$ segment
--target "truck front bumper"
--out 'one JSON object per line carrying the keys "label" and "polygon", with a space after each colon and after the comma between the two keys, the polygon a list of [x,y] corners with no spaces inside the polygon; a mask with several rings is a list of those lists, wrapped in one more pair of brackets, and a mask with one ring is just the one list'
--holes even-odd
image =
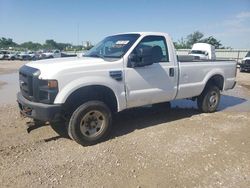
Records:
{"label": "truck front bumper", "polygon": [[250,69],[250,63],[244,63],[246,64],[241,64],[240,67],[243,71],[244,70],[249,71]]}
{"label": "truck front bumper", "polygon": [[17,101],[19,106],[20,112],[20,113],[26,117],[43,121],[56,121],[60,119],[61,115],[62,107],[61,105],[49,104],[38,103],[30,101],[23,97],[21,93],[19,92],[17,95]]}

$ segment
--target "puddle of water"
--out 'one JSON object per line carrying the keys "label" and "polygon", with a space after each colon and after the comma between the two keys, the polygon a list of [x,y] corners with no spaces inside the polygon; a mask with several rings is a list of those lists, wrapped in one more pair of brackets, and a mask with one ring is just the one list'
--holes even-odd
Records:
{"label": "puddle of water", "polygon": [[0,104],[15,104],[16,102],[16,95],[19,90],[19,88],[18,73],[13,73],[9,74],[6,74],[0,75],[0,80],[1,82],[5,82],[7,84],[2,85],[0,91]]}
{"label": "puddle of water", "polygon": [[[226,111],[245,112],[250,112],[250,96],[247,96],[241,86],[237,86],[232,90],[224,91],[221,96],[220,103],[218,109],[218,111]],[[171,102],[171,106],[174,107],[191,109],[192,108],[197,109],[197,105],[196,101],[186,100],[182,100],[184,99],[180,100],[173,100],[175,101]]]}

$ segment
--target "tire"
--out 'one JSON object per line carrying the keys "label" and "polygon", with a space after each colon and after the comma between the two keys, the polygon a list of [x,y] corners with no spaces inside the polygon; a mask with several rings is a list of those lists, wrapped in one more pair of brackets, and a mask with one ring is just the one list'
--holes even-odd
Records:
{"label": "tire", "polygon": [[33,119],[34,123],[34,125],[38,127],[43,126],[47,123],[44,121],[39,120],[35,119]]}
{"label": "tire", "polygon": [[68,126],[68,133],[71,138],[78,143],[84,146],[91,145],[98,143],[103,140],[107,137],[111,129],[112,123],[112,115],[110,110],[107,105],[100,101],[90,101],[83,104],[76,109],[73,113],[70,119]]}
{"label": "tire", "polygon": [[208,113],[210,113],[215,112],[219,104],[220,100],[220,91],[218,87],[216,86],[209,86],[205,88],[201,95],[197,98],[197,102],[198,108],[201,112]]}

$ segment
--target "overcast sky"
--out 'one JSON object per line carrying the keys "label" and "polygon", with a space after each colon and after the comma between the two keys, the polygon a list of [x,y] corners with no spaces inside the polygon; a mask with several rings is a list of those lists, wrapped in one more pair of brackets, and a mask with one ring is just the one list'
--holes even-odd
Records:
{"label": "overcast sky", "polygon": [[[250,0],[211,0],[207,1],[197,0],[175,0],[171,1],[161,0],[156,1],[152,0],[88,0],[45,0],[41,1],[27,0],[0,0],[0,37],[8,37],[19,43],[27,41],[31,41],[43,43],[47,39],[53,39],[59,42],[67,42],[75,44],[88,40],[92,41],[94,44],[107,35],[121,32],[134,31],[159,31],[169,33],[175,41],[197,30],[201,31],[207,36],[212,35],[221,41],[223,45],[235,48],[250,48]],[[77,36],[79,30],[79,41]]]}

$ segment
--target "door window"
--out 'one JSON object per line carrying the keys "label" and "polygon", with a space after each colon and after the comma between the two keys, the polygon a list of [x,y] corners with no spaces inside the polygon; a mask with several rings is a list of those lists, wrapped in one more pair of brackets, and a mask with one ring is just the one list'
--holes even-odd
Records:
{"label": "door window", "polygon": [[140,42],[135,49],[135,50],[139,50],[141,48],[149,49],[150,48],[157,48],[159,51],[159,53],[157,54],[161,55],[160,61],[158,62],[169,62],[169,58],[167,45],[166,42],[165,37],[161,36],[145,36]]}

